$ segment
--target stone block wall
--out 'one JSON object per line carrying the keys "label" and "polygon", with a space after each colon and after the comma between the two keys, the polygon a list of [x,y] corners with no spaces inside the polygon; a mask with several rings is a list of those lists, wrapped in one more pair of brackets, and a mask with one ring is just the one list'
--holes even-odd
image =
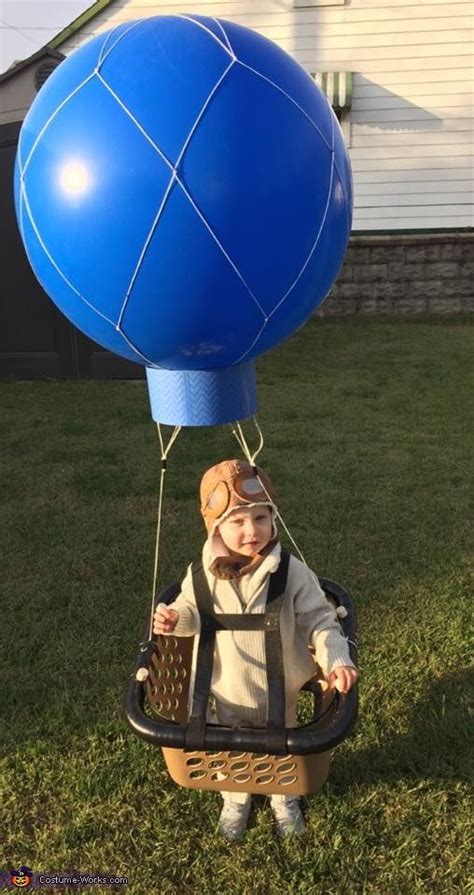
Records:
{"label": "stone block wall", "polygon": [[388,235],[372,236],[356,235],[352,237],[343,267],[330,294],[318,312],[318,316],[332,316],[348,314],[377,314],[404,315],[469,313],[474,311],[474,232],[420,235]]}

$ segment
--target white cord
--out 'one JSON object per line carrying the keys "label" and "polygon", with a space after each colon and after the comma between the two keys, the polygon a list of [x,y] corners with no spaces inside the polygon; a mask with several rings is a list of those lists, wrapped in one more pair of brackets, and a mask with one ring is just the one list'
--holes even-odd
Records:
{"label": "white cord", "polygon": [[256,451],[252,454],[245,438],[242,426],[238,420],[235,424],[237,428],[232,427],[232,431],[238,442],[249,463],[253,466],[255,465],[255,461],[258,455],[261,451],[264,445],[264,437],[257,420],[254,415],[252,418],[259,435],[259,444]]}
{"label": "white cord", "polygon": [[[252,454],[249,447],[241,425],[238,421],[231,426],[232,432],[236,439],[250,465],[255,466],[255,462],[256,458],[261,451],[264,445],[264,438],[256,417],[254,415],[252,419],[259,435],[259,444],[257,450]],[[298,545],[291,534],[280,513],[276,507],[275,514],[285,532],[299,556],[302,562],[307,565],[306,561]],[[273,505],[273,501],[257,471],[256,477],[269,500]]]}
{"label": "white cord", "polygon": [[181,426],[175,426],[167,445],[165,446],[160,424],[157,422],[157,429],[161,452],[161,459],[162,463],[160,481],[158,506],[157,517],[157,526],[155,546],[154,563],[152,593],[149,632],[149,640],[152,640],[153,630],[153,619],[155,604],[159,557],[162,511],[164,484],[167,457],[178,435],[181,430]]}

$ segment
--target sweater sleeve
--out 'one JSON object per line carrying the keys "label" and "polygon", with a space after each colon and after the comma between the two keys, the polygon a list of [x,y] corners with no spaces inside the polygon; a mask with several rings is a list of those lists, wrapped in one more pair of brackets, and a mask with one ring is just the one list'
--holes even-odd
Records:
{"label": "sweater sleeve", "polygon": [[179,618],[173,633],[178,637],[192,636],[198,634],[200,630],[200,619],[194,596],[192,584],[192,573],[190,564],[182,584],[180,593],[174,601],[167,607],[174,610],[179,613]]}
{"label": "sweater sleeve", "polygon": [[315,573],[292,556],[293,572],[295,576],[296,594],[294,603],[297,625],[308,643],[315,648],[316,660],[321,667],[325,675],[329,675],[333,670],[342,665],[355,667],[350,657],[348,643],[344,636],[334,608],[326,596]]}

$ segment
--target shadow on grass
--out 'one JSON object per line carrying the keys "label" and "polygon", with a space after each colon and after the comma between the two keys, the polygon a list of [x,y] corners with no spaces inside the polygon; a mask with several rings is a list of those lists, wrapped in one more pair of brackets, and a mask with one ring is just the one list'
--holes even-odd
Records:
{"label": "shadow on grass", "polygon": [[[469,702],[474,683],[474,669],[465,668],[433,681],[421,699],[407,707],[408,720],[403,719],[408,733],[388,733],[386,742],[380,747],[376,745],[358,750],[349,749],[342,760],[336,755],[330,782],[335,792],[343,793],[357,786],[408,779],[442,779],[454,781],[464,781],[472,779],[473,770],[469,731]],[[0,722],[4,730],[4,747],[8,749],[37,738],[47,740],[50,744],[67,748],[67,742],[78,735],[85,735],[105,724],[113,738],[118,734],[133,736],[126,724],[122,710],[122,704],[133,662],[127,669],[117,667],[110,669],[107,683],[99,695],[92,695],[89,689],[77,685],[73,699],[64,699],[65,689],[48,704],[44,693],[39,692],[36,711],[33,698],[23,701],[22,712],[24,717],[30,716],[30,724],[26,726]],[[18,697],[27,695],[22,687],[17,693]],[[363,712],[360,721],[363,727]]]}
{"label": "shadow on grass", "polygon": [[342,793],[348,791],[355,786],[370,785],[380,782],[394,782],[401,779],[433,779],[462,782],[472,780],[474,769],[470,744],[469,725],[470,696],[474,683],[474,669],[465,668],[434,681],[422,699],[412,707],[411,717],[407,725],[409,733],[393,735],[382,747],[371,747],[348,753],[344,762],[336,762],[332,778],[334,790]]}

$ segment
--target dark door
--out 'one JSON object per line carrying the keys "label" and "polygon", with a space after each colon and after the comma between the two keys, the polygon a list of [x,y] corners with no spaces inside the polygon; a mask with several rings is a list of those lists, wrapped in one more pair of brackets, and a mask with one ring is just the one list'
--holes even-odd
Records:
{"label": "dark door", "polygon": [[112,354],[81,334],[57,309],[38,283],[29,265],[17,227],[13,199],[13,169],[21,121],[0,126],[0,214],[1,228],[0,251],[0,376],[23,379],[42,378],[143,378],[144,372],[142,367]]}

